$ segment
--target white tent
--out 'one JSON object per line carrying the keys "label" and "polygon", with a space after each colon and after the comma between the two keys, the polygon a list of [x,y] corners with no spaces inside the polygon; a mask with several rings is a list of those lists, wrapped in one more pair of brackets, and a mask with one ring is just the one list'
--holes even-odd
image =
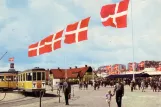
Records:
{"label": "white tent", "polygon": [[161,75],[161,71],[156,71],[156,69],[154,68],[145,68],[142,72],[148,73],[150,75]]}

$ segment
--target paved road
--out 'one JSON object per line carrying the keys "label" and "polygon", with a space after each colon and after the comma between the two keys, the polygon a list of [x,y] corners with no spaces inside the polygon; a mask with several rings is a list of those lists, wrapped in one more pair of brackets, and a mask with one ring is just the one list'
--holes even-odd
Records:
{"label": "paved road", "polygon": [[[107,88],[102,87],[98,90],[94,91],[93,88],[90,87],[88,90],[78,90],[78,88],[75,88],[75,92],[74,96],[70,101],[70,105],[67,107],[107,107],[107,103],[105,101],[105,96],[106,92],[110,89],[112,90],[114,89],[105,87]],[[160,95],[161,97],[161,92],[151,92],[153,91],[149,89],[145,91],[147,92],[142,92],[138,90],[134,91],[135,92],[130,92],[130,89],[127,85],[125,88],[125,94],[123,98],[123,107],[157,107],[161,107],[161,102]],[[42,107],[66,107],[64,103],[64,98],[62,95],[61,99],[61,103],[58,103],[58,97],[54,97],[48,98],[49,99],[42,102]],[[35,101],[37,102],[32,101],[28,101],[28,104],[22,105],[4,106],[2,107],[39,107],[39,102]],[[115,101],[115,95],[112,99],[111,107],[117,107]],[[47,98],[42,98],[45,99]]]}

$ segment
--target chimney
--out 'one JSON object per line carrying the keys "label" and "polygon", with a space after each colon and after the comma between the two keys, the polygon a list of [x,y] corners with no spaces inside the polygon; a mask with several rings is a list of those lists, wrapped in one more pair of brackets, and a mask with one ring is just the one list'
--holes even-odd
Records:
{"label": "chimney", "polygon": [[72,67],[68,67],[71,69],[72,69]]}
{"label": "chimney", "polygon": [[87,67],[87,65],[84,66]]}
{"label": "chimney", "polygon": [[50,69],[50,74],[52,74],[52,71]]}
{"label": "chimney", "polygon": [[77,68],[77,66],[74,67]]}

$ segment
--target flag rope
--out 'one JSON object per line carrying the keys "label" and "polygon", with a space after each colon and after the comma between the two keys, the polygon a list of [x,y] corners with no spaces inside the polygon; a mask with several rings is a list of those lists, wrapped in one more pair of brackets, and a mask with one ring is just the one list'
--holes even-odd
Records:
{"label": "flag rope", "polygon": [[135,73],[134,62],[135,64],[134,59],[134,51],[135,53],[134,46],[134,39],[133,26],[133,21],[132,8],[132,0],[130,0],[131,4],[131,24],[132,38],[132,48],[133,62],[133,67],[132,65],[133,69],[133,79],[135,82]]}

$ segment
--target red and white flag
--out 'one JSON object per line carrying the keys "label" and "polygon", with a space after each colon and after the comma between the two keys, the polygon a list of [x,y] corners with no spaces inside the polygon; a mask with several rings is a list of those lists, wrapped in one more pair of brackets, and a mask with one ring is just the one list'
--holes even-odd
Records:
{"label": "red and white flag", "polygon": [[85,40],[89,39],[87,37],[88,25],[90,18],[89,16],[88,18],[86,18],[78,22],[71,24],[67,25],[65,33],[65,38],[64,43],[69,44],[75,43]]}
{"label": "red and white flag", "polygon": [[13,62],[14,61],[14,57],[10,58],[9,57],[9,62]]}
{"label": "red and white flag", "polygon": [[127,27],[127,15],[129,0],[124,0],[115,4],[112,4],[106,5],[101,8],[101,12],[100,12],[102,24],[105,26],[111,26],[117,28],[123,28]]}
{"label": "red and white flag", "polygon": [[60,31],[57,33],[49,36],[38,42],[34,44],[31,44],[28,48],[28,56],[30,57],[37,56],[42,54],[51,52],[57,49],[61,48],[61,42],[63,31],[62,29],[61,31]]}

